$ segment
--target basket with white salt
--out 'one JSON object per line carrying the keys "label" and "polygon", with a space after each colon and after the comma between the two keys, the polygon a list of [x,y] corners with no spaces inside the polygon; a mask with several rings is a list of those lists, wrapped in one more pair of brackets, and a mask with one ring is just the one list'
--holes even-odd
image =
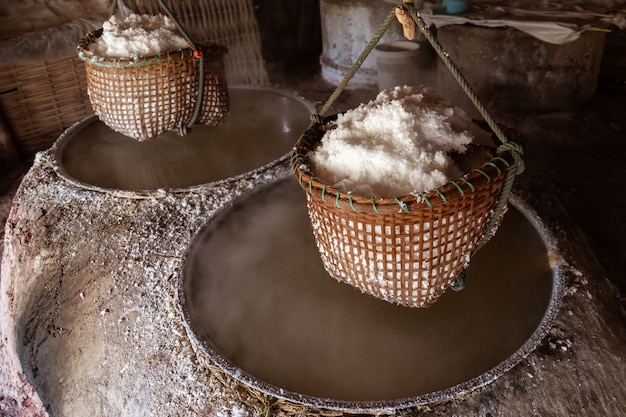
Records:
{"label": "basket with white salt", "polygon": [[152,139],[162,133],[172,130],[185,134],[194,123],[217,126],[223,123],[229,111],[229,99],[223,57],[226,51],[225,47],[215,44],[200,47],[193,43],[175,20],[165,15],[144,15],[132,14],[123,19],[113,15],[104,23],[102,28],[86,35],[80,40],[77,50],[79,56],[85,63],[89,99],[95,112],[103,122],[113,130],[140,141]]}
{"label": "basket with white salt", "polygon": [[[480,126],[459,108],[451,105],[427,87],[405,86],[383,91],[373,100],[328,120],[314,124],[298,139],[292,158],[293,173],[306,193],[308,209],[314,235],[325,268],[331,277],[354,286],[363,292],[386,301],[410,307],[426,307],[431,305],[464,273],[474,252],[495,232],[500,219],[491,220],[504,186],[507,172],[514,162],[509,153],[495,154],[495,136],[485,127]],[[510,128],[507,133],[514,137],[517,132]]]}

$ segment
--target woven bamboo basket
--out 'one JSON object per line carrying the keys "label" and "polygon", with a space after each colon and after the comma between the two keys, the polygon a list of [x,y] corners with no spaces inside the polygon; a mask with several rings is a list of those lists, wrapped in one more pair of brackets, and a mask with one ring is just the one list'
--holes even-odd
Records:
{"label": "woven bamboo basket", "polygon": [[17,64],[0,65],[0,111],[17,151],[23,158],[30,160],[35,153],[49,148],[63,131],[75,122],[93,113],[86,92],[86,83],[84,66],[76,55],[46,61]]}
{"label": "woven bamboo basket", "polygon": [[[510,154],[506,153],[495,157],[481,168],[468,173],[464,176],[437,189],[415,195],[383,198],[354,195],[340,190],[317,179],[309,169],[308,155],[320,142],[325,132],[323,124],[315,123],[299,138],[294,149],[292,163],[294,175],[306,193],[308,210],[315,239],[324,267],[331,277],[351,285],[368,294],[385,301],[409,307],[428,307],[438,299],[467,268],[471,257],[483,239],[503,189],[508,170],[515,164]],[[514,129],[509,128],[506,133],[511,137],[520,136]]]}
{"label": "woven bamboo basket", "polygon": [[[198,53],[191,48],[187,48],[137,60],[131,59],[108,59],[95,56],[88,48],[103,33],[101,28],[84,36],[80,41],[77,48],[78,54],[85,64],[89,99],[95,112],[103,122],[113,130],[140,141],[152,139],[162,133],[172,130],[179,130],[182,134],[191,123],[218,126],[222,124],[228,115],[229,107],[229,99],[223,58],[226,51],[225,47],[215,44],[208,45],[201,48],[204,59],[204,70],[200,69],[201,62],[198,58]],[[194,113],[198,99],[203,100],[198,113]],[[198,92],[202,87],[201,98]]]}
{"label": "woven bamboo basket", "polygon": [[[324,267],[331,277],[351,285],[366,293],[385,301],[409,307],[429,307],[449,288],[462,289],[464,275],[473,256],[495,233],[506,210],[506,204],[516,175],[523,171],[523,140],[516,130],[502,127],[491,117],[467,82],[431,32],[410,0],[405,0],[402,5],[394,6],[353,66],[319,112],[312,117],[313,122],[307,131],[299,137],[292,154],[292,171],[306,194],[308,211],[314,235]],[[324,118],[325,113],[391,24],[396,18],[401,22],[405,37],[411,40],[415,38],[415,25],[419,28],[483,116],[485,121],[474,121],[482,128],[491,132],[498,146],[493,153],[493,159],[462,177],[437,189],[410,195],[383,198],[357,195],[340,190],[316,178],[310,170],[308,154],[320,143],[333,118]]]}

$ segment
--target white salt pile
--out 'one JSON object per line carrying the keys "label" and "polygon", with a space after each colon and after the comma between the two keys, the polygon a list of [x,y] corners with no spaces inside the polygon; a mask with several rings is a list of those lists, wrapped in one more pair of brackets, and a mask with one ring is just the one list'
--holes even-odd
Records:
{"label": "white salt pile", "polygon": [[463,175],[450,156],[449,152],[464,153],[474,138],[486,135],[463,110],[450,104],[431,89],[424,86],[399,86],[379,93],[374,100],[338,115],[336,126],[324,134],[319,146],[309,153],[310,169],[317,178],[344,191],[360,195],[386,197],[402,196],[435,189]]}
{"label": "white salt pile", "polygon": [[132,14],[123,19],[113,16],[103,24],[103,33],[95,42],[91,44],[89,50],[96,56],[106,58],[138,58],[151,56],[188,47],[188,43],[180,33],[172,20],[164,15],[144,15]]}

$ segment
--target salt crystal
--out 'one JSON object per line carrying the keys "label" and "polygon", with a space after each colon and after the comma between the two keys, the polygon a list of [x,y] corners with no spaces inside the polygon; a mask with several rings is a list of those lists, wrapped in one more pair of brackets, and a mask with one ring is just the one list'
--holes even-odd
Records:
{"label": "salt crystal", "polygon": [[102,35],[90,45],[89,49],[96,57],[113,58],[136,58],[155,56],[163,53],[182,49],[190,46],[180,33],[171,19],[164,15],[144,15],[132,14],[123,19],[113,16],[103,24]]}
{"label": "salt crystal", "polygon": [[424,86],[400,86],[380,92],[374,100],[338,115],[336,122],[324,135],[319,146],[308,154],[312,172],[316,177],[343,190],[357,194],[390,197],[407,195],[435,189],[463,175],[450,156],[451,152],[464,153],[475,137],[484,134],[463,110],[449,103],[429,88]]}

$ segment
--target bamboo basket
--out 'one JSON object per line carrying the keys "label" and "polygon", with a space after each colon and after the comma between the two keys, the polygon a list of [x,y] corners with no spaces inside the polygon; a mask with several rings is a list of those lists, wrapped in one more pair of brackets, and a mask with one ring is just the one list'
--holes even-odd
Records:
{"label": "bamboo basket", "polygon": [[[438,189],[416,195],[409,195],[392,198],[369,197],[346,193],[315,178],[309,169],[307,154],[319,144],[324,134],[324,125],[314,123],[301,137],[295,146],[292,161],[294,174],[306,194],[307,206],[314,235],[324,267],[331,277],[351,285],[366,293],[383,300],[410,307],[428,307],[438,299],[468,267],[472,255],[479,245],[501,195],[508,170],[514,164],[511,156],[507,154],[496,157],[481,168],[473,171],[456,181],[451,182]],[[507,129],[510,136],[519,135],[514,129]]]}
{"label": "bamboo basket", "polygon": [[0,65],[0,111],[18,153],[25,158],[31,158],[35,153],[49,148],[59,135],[76,121],[93,114],[86,91],[86,77],[83,63],[75,55],[51,60],[21,64]]}
{"label": "bamboo basket", "polygon": [[[89,99],[95,112],[103,122],[113,130],[140,141],[152,139],[162,133],[172,130],[179,130],[183,135],[191,123],[219,126],[224,122],[229,110],[229,98],[223,57],[227,49],[221,45],[213,44],[201,48],[201,53],[191,48],[187,48],[137,60],[131,59],[105,59],[95,56],[88,48],[102,33],[102,28],[83,36],[78,45],[78,54],[85,64]],[[202,100],[199,113],[195,114],[197,100]],[[203,93],[199,96],[199,89],[203,89]],[[198,59],[201,54],[204,60]]]}
{"label": "bamboo basket", "polygon": [[[291,159],[293,174],[305,192],[311,225],[324,267],[330,276],[379,299],[409,307],[429,307],[449,288],[462,289],[464,275],[473,256],[495,233],[506,210],[506,204],[516,175],[522,171],[523,140],[516,130],[502,127],[491,117],[415,9],[411,1],[406,1],[402,5],[394,7],[361,55],[318,114],[313,116],[311,126],[296,142]],[[351,194],[324,183],[311,173],[308,154],[320,143],[333,117],[325,118],[324,114],[382,36],[389,25],[396,18],[402,23],[405,36],[412,40],[415,36],[416,24],[485,118],[484,122],[474,121],[482,128],[492,133],[498,146],[490,162],[437,189],[411,195],[384,198]]]}

